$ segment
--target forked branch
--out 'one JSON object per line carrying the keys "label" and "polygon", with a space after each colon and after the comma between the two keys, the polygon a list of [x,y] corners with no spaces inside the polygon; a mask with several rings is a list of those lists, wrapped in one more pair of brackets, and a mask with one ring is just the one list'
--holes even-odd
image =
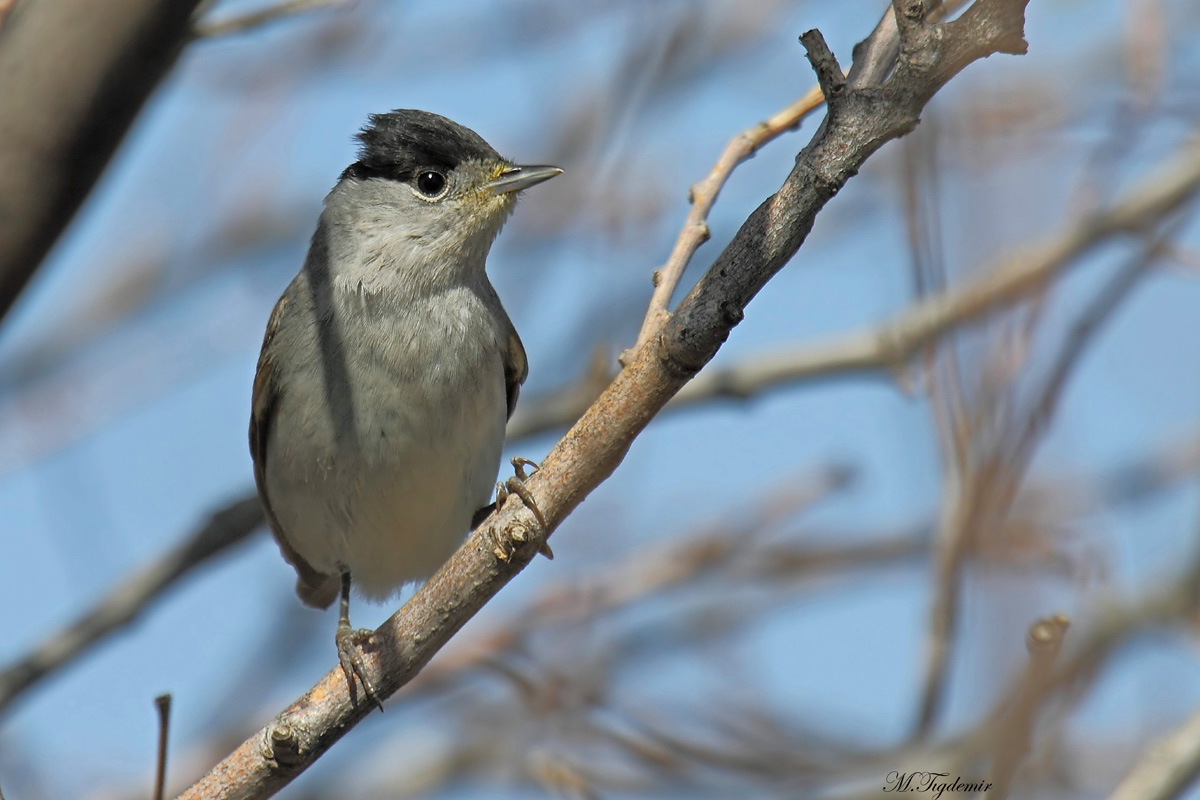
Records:
{"label": "forked branch", "polygon": [[[897,66],[884,81],[841,91],[812,141],[801,152],[783,186],[750,216],[729,245],[659,333],[637,348],[626,367],[554,449],[526,484],[548,524],[543,530],[525,506],[513,499],[484,522],[443,568],[375,633],[379,644],[366,661],[367,676],[381,697],[388,697],[414,677],[451,636],[534,557],[543,541],[620,463],[635,438],[676,393],[712,358],[757,292],[794,255],[812,227],[816,214],[883,144],[913,129],[927,101],[968,63],[996,52],[1024,52],[1023,17],[1027,0],[978,0],[953,22],[932,24],[914,11],[920,3],[897,3],[913,23],[902,30]],[[341,670],[337,668],[243,744],[182,797],[189,798],[265,798],[290,782],[372,710],[369,704],[352,705]],[[837,81],[819,33],[804,35],[812,59],[825,73],[822,82]],[[497,541],[512,548],[507,560],[494,556]]]}

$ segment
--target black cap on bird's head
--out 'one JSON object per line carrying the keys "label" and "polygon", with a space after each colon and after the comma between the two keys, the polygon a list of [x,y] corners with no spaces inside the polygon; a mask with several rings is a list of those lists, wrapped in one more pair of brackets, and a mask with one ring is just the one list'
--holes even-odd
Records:
{"label": "black cap on bird's head", "polygon": [[502,157],[476,133],[444,117],[420,110],[402,109],[372,116],[358,136],[361,143],[358,160],[343,172],[341,178],[353,184],[382,181],[407,185],[418,199],[431,204],[468,204],[472,215],[498,231],[518,192],[563,173],[558,167],[515,165]]}
{"label": "black cap on bird's head", "polygon": [[417,169],[435,168],[449,171],[466,161],[486,162],[498,164],[507,163],[483,138],[473,131],[437,114],[413,109],[398,109],[391,112],[371,115],[367,124],[357,136],[361,144],[358,160],[345,171],[343,177],[408,180]]}

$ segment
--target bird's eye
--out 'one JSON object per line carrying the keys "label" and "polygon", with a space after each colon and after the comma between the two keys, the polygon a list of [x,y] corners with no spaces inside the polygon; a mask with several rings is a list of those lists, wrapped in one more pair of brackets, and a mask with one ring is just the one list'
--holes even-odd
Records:
{"label": "bird's eye", "polygon": [[444,190],[446,183],[446,177],[437,171],[426,171],[418,175],[416,182],[416,187],[420,193],[431,198],[436,197]]}

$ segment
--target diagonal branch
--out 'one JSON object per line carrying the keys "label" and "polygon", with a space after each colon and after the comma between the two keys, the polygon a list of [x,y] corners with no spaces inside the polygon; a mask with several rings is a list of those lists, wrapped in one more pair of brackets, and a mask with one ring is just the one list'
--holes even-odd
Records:
{"label": "diagonal branch", "polygon": [[741,132],[732,138],[708,175],[689,189],[690,210],[674,247],[664,266],[653,274],[654,290],[634,348],[640,347],[661,329],[670,315],[668,309],[672,295],[697,249],[710,238],[707,218],[723,186],[736,167],[754,155],[757,150],[786,131],[797,129],[804,118],[825,100],[819,87],[814,87],[799,99],[767,120]]}
{"label": "diagonal branch", "polygon": [[[1044,289],[1047,284],[1091,252],[1115,238],[1143,233],[1155,226],[1200,191],[1200,140],[1188,143],[1151,176],[1106,208],[1084,217],[1052,237],[1001,258],[962,283],[931,295],[887,321],[804,345],[746,358],[729,366],[708,366],[671,399],[665,410],[676,410],[719,398],[746,399],[769,390],[806,381],[889,370],[898,372],[924,347],[995,310],[1020,301]],[[594,368],[578,383],[546,399],[519,406],[508,428],[509,439],[548,432],[573,424],[599,396],[611,376]]]}
{"label": "diagonal branch", "polygon": [[[1081,220],[1052,239],[1002,259],[963,284],[933,295],[884,323],[860,331],[837,335],[816,342],[753,356],[723,367],[708,366],[669,401],[664,411],[673,411],[724,399],[745,400],[766,392],[814,380],[900,369],[924,346],[992,311],[1017,302],[1038,291],[1090,251],[1114,237],[1146,229],[1168,215],[1200,189],[1200,146],[1188,145],[1163,168],[1108,209]],[[536,398],[519,406],[508,427],[508,441],[563,429],[578,419],[614,377],[599,361],[583,380],[540,400]],[[1190,441],[1182,447],[1131,466],[1108,479],[1101,493],[1115,502],[1132,502],[1194,471],[1200,449]],[[105,610],[112,601],[124,602],[122,594],[113,592],[87,616],[111,621],[111,627],[83,640],[66,632],[54,635],[58,642],[73,642],[75,646],[58,650],[51,670],[70,662],[100,636],[125,624],[125,616]],[[0,671],[0,713],[10,704],[21,688],[13,689],[14,674],[37,656],[31,655]],[[253,492],[228,507],[256,501]],[[143,595],[147,604],[158,594]],[[173,552],[162,560],[174,561]]]}
{"label": "diagonal branch", "polygon": [[[793,256],[812,227],[816,214],[883,144],[912,130],[928,100],[968,63],[996,52],[1024,52],[1023,19],[1026,0],[979,0],[953,22],[931,25],[912,17],[898,65],[887,80],[876,86],[843,90],[827,103],[828,116],[780,189],[751,215],[727,248],[682,303],[660,333],[637,349],[628,365],[525,483],[547,523],[543,530],[516,497],[485,521],[442,569],[375,633],[380,646],[366,658],[366,676],[384,698],[412,679],[453,634],[533,558],[542,542],[588,494],[617,468],[634,439],[682,386],[714,355],[757,292]],[[352,705],[341,670],[334,670],[185,793],[183,798],[264,798],[286,785],[370,712],[367,704]],[[802,37],[813,61],[832,74],[820,34],[813,31]],[[495,557],[499,548],[508,558]]]}
{"label": "diagonal branch", "polygon": [[[743,131],[731,139],[708,175],[689,189],[690,210],[672,251],[663,267],[653,274],[654,290],[634,348],[639,347],[659,332],[670,316],[669,305],[676,288],[697,249],[709,239],[708,216],[723,186],[736,167],[754,155],[758,149],[789,130],[796,130],[806,116],[824,102],[824,88],[818,84],[799,99],[765,121]],[[896,62],[900,41],[895,15],[889,7],[870,36],[855,47],[853,66],[845,79],[858,88],[880,84]],[[931,0],[925,4],[931,15],[936,11],[946,13],[963,4],[964,0],[952,0],[946,4]],[[632,354],[622,354],[622,363]]]}

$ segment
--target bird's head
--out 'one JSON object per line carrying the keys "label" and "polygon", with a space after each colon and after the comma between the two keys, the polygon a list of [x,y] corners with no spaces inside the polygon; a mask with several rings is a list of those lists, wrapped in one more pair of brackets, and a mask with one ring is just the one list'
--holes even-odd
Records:
{"label": "bird's head", "polygon": [[423,111],[403,109],[372,116],[358,136],[361,144],[358,160],[344,171],[332,197],[353,207],[352,223],[363,233],[405,242],[419,252],[442,259],[472,262],[482,259],[514,207],[518,192],[563,173],[557,166],[519,166],[502,157],[474,131],[438,115]]}

